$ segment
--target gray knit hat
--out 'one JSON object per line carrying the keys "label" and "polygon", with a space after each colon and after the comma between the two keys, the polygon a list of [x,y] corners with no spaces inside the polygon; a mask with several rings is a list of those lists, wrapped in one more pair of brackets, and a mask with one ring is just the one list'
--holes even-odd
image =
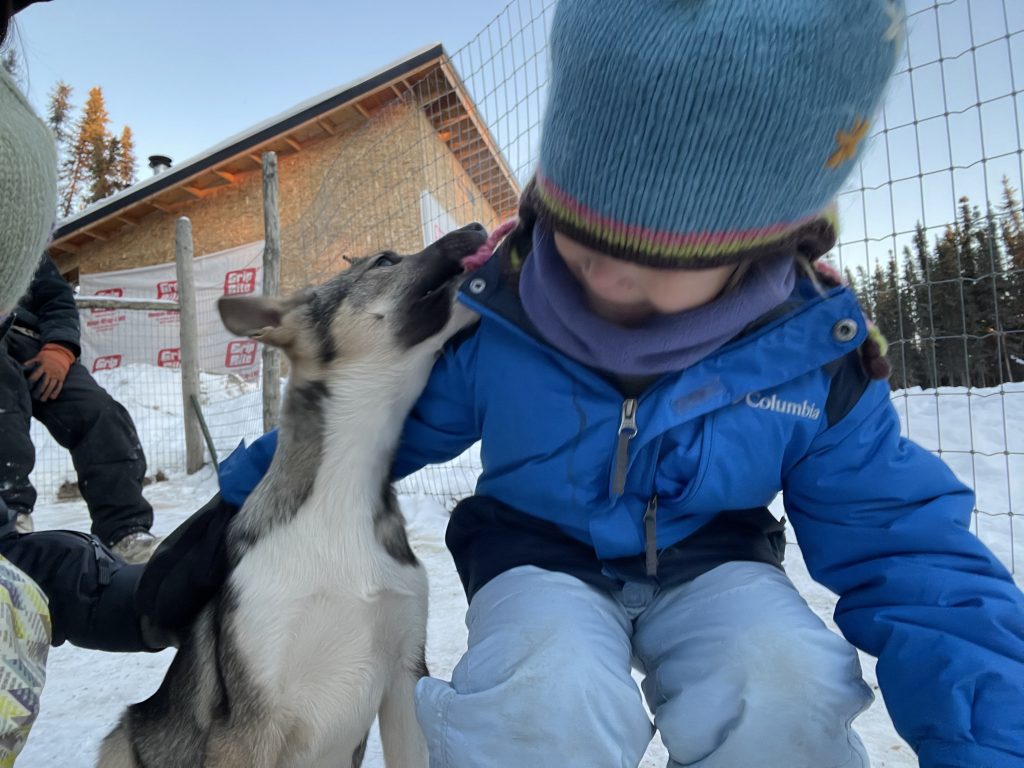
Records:
{"label": "gray knit hat", "polygon": [[0,68],[0,314],[9,311],[25,292],[42,256],[55,220],[56,208],[56,149],[53,135],[44,123],[35,115],[27,101],[5,71]]}

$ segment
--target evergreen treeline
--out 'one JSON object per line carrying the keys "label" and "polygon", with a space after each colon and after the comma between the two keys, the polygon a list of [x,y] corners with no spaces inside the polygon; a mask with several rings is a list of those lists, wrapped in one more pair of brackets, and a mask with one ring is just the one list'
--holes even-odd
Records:
{"label": "evergreen treeline", "polygon": [[858,267],[856,276],[846,273],[863,306],[889,340],[893,388],[952,386],[992,387],[1003,383],[1024,381],[1024,214],[1016,192],[1004,177],[1000,209],[983,214],[965,198],[961,198],[957,220],[932,244],[919,223],[912,248],[905,248],[901,259],[891,253],[887,264],[878,263],[872,275]]}
{"label": "evergreen treeline", "polygon": [[96,202],[132,185],[136,176],[136,163],[132,130],[125,125],[119,136],[112,134],[101,87],[91,88],[86,102],[77,118],[71,100],[73,89],[61,80],[54,87],[50,95],[46,118],[57,140],[60,168],[58,198],[58,216],[65,218]]}
{"label": "evergreen treeline", "polygon": [[[65,218],[96,202],[132,185],[136,179],[136,161],[131,127],[125,126],[119,135],[112,134],[101,87],[95,87],[90,90],[86,103],[77,115],[72,100],[72,88],[60,80],[50,93],[46,119],[57,140],[59,168],[58,217]],[[0,64],[15,81],[21,82],[21,68],[16,49],[10,48],[0,53]]]}

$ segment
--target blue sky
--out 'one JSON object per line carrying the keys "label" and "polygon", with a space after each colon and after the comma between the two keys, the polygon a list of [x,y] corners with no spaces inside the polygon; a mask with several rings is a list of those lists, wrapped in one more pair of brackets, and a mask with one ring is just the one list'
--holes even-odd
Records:
{"label": "blue sky", "polygon": [[446,0],[438,4],[404,0],[337,1],[331,0],[293,0],[287,3],[264,0],[180,0],[173,3],[155,0],[56,0],[31,6],[17,16],[18,30],[13,39],[24,59],[25,83],[32,103],[42,111],[53,83],[62,78],[74,88],[75,103],[82,104],[90,87],[101,85],[114,129],[129,123],[135,134],[141,177],[149,173],[144,160],[150,154],[168,154],[179,162],[242,130],[319,93],[358,78],[425,45],[442,42],[450,53],[464,46],[502,10],[509,0]]}
{"label": "blue sky", "polygon": [[967,196],[984,211],[988,202],[996,209],[1001,201],[1001,179],[1005,175],[1019,192],[1024,184],[1024,11],[1023,0],[908,0],[908,50],[890,89],[884,112],[872,128],[876,134],[840,203],[844,263],[863,266],[909,244],[914,223],[923,221],[934,239],[955,217],[959,197]]}
{"label": "blue sky", "polygon": [[[427,44],[443,42],[515,171],[525,180],[535,158],[545,77],[544,35],[553,0],[446,0],[430,4],[408,0],[347,1],[295,0],[289,4],[255,0],[183,0],[174,4],[156,0],[55,0],[34,5],[19,15],[15,44],[23,54],[29,98],[42,110],[52,85],[60,78],[73,85],[79,105],[92,85],[102,85],[115,131],[126,122],[135,132],[140,178],[147,176],[146,156],[166,153],[179,162],[312,96],[363,76]],[[908,244],[914,224],[923,220],[935,236],[954,219],[958,197],[966,195],[982,207],[999,202],[1000,180],[1005,174],[1019,190],[1024,181],[1024,0],[908,0],[909,53],[892,86],[885,110],[871,130],[890,129],[874,139],[840,203],[844,263],[864,265]]]}

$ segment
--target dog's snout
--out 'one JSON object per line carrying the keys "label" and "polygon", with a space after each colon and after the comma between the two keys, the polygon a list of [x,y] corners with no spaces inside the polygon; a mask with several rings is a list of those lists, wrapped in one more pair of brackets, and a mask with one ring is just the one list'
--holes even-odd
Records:
{"label": "dog's snout", "polygon": [[474,222],[453,231],[441,238],[437,243],[444,255],[450,259],[459,260],[473,253],[487,241],[487,230],[478,223]]}
{"label": "dog's snout", "polygon": [[476,221],[457,230],[453,234],[457,234],[461,235],[460,240],[471,243],[478,243],[475,247],[482,244],[487,240],[488,233],[485,227]]}

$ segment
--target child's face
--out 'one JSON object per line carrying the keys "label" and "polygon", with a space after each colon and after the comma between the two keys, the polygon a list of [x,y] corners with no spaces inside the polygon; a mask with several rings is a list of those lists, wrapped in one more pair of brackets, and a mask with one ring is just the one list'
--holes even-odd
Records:
{"label": "child's face", "polygon": [[646,267],[606,256],[557,232],[554,236],[556,248],[571,272],[585,289],[591,309],[604,319],[623,325],[636,325],[656,314],[671,314],[698,307],[711,301],[721,293],[737,265],[730,265],[697,270],[677,270]]}

